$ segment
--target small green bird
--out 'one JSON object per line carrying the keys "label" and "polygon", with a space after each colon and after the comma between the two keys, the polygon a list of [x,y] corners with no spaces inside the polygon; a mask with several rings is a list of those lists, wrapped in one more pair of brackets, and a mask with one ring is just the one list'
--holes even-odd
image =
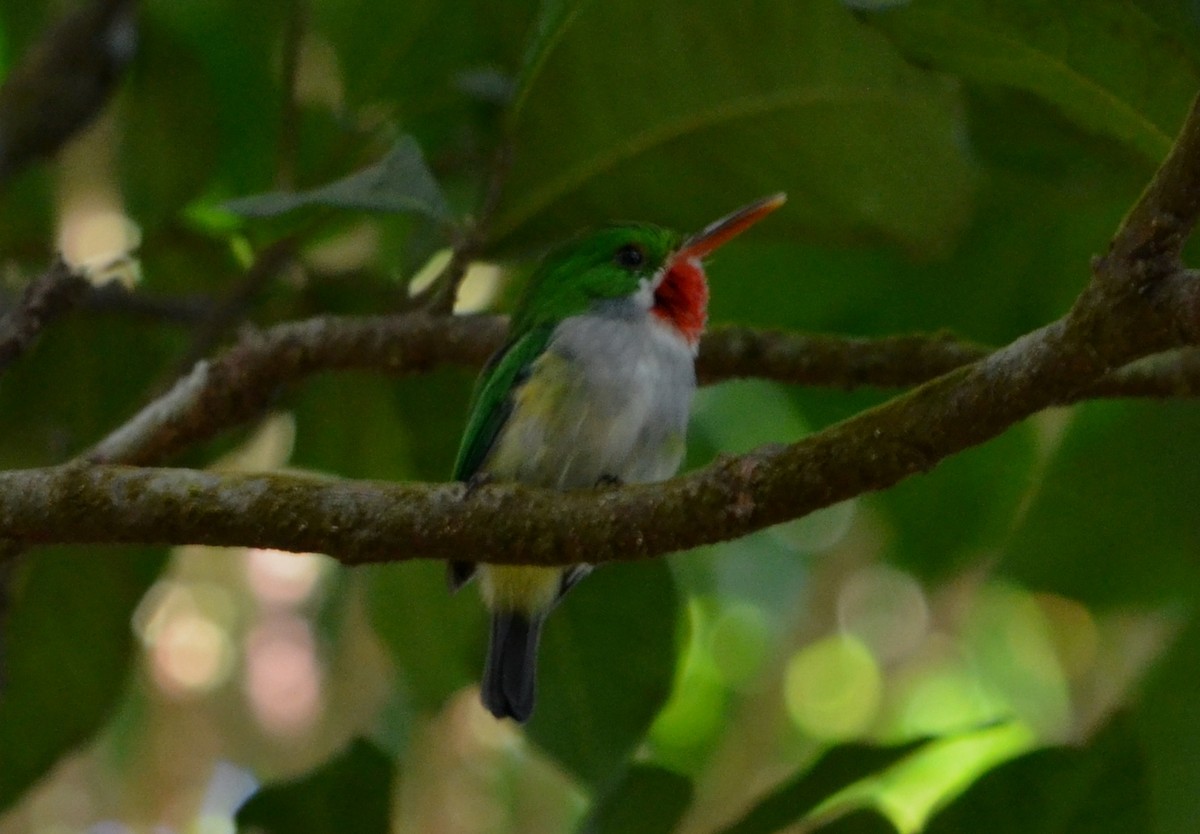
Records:
{"label": "small green bird", "polygon": [[[570,241],[549,254],[537,268],[513,316],[507,343],[492,357],[478,381],[454,471],[456,480],[516,481],[561,490],[590,487],[603,482],[653,482],[672,477],[683,458],[688,415],[695,387],[694,359],[707,317],[708,288],[702,258],[785,203],[785,195],[777,194],[745,206],[688,238],[651,224],[615,223]],[[449,584],[455,591],[478,573],[483,599],[492,613],[490,642],[482,684],[482,703],[495,717],[527,721],[534,707],[537,644],[544,619],[563,594],[591,570],[589,565],[554,568],[453,561],[448,566]]]}

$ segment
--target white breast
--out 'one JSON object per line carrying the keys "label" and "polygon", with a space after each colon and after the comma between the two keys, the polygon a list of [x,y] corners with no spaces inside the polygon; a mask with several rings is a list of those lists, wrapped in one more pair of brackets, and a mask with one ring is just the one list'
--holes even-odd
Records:
{"label": "white breast", "polygon": [[633,316],[584,315],[566,319],[555,331],[545,354],[533,366],[531,375],[515,399],[514,408],[487,468],[497,476],[562,488],[587,487],[608,476],[630,483],[662,480],[674,474],[682,458],[688,413],[695,386],[694,362],[691,348],[684,339],[649,314]]}

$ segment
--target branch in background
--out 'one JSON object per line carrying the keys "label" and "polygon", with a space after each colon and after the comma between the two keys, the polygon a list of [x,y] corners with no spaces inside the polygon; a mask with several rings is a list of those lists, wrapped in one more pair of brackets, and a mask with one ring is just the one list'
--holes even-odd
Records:
{"label": "branch in background", "polygon": [[703,337],[697,362],[697,372],[701,382],[710,383],[727,379],[756,377],[797,384],[841,388],[849,390],[866,386],[884,388],[908,386],[924,382],[988,355],[990,348],[958,339],[949,334],[897,336],[869,339],[775,331],[762,331],[745,327],[729,326],[714,329]]}
{"label": "branch in background", "polygon": [[156,294],[130,290],[117,280],[98,287],[92,287],[84,295],[79,305],[81,310],[101,315],[127,315],[134,318],[163,323],[187,326],[195,326],[212,318],[217,304],[211,297],[199,294],[181,296]]}
{"label": "branch in background", "polygon": [[212,361],[199,364],[170,391],[85,455],[92,461],[146,464],[159,462],[191,444],[211,438],[223,430],[259,416],[274,402],[281,386],[324,370],[375,369],[400,374],[418,373],[445,363],[480,366],[503,337],[504,320],[493,317],[436,318],[420,312],[401,316],[351,319],[321,317],[279,326],[243,337],[237,345]]}
{"label": "branch in background", "polygon": [[35,159],[51,156],[76,133],[90,123],[108,101],[125,67],[133,57],[136,41],[136,0],[99,0],[63,19],[38,42],[12,71],[0,89],[0,184]]}
{"label": "branch in background", "polygon": [[[387,317],[322,317],[280,325],[246,336],[238,345],[210,362],[203,362],[84,457],[102,463],[159,464],[187,448],[260,416],[275,403],[280,389],[317,373],[335,370],[378,371],[398,376],[417,374],[448,363],[478,369],[503,342],[507,321],[499,316],[438,317],[419,312]],[[861,339],[726,327],[713,330],[702,342],[697,368],[703,382],[754,377],[789,383],[846,389],[903,387],[926,382],[987,355],[988,349],[944,335]],[[1091,397],[1163,397],[1200,395],[1200,352],[1190,349],[1167,354],[1106,375],[1093,385],[1055,403],[1060,405]]]}
{"label": "branch in background", "polygon": [[0,371],[4,370],[30,348],[44,327],[76,306],[91,286],[85,278],[72,272],[61,258],[56,260],[48,270],[30,283],[15,308],[7,312],[0,321]]}

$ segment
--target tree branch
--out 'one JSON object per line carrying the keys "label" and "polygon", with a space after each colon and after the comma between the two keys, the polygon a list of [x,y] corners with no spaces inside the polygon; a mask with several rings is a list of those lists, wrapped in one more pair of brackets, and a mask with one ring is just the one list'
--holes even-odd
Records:
{"label": "tree branch", "polygon": [[[247,475],[73,464],[57,468],[0,473],[0,536],[21,544],[142,542],[261,546],[327,552],[348,563],[485,554],[490,562],[551,565],[641,558],[731,539],[864,493],[884,489],[970,446],[984,442],[1041,409],[1099,394],[1194,391],[1200,339],[1200,281],[1180,264],[1180,250],[1200,212],[1200,113],[1194,104],[1177,145],[1116,234],[1107,254],[1093,263],[1093,277],[1066,316],[974,362],[981,349],[944,339],[886,342],[903,346],[931,373],[940,363],[967,362],[905,394],[790,445],[766,447],[742,456],[720,458],[707,467],[664,483],[562,493],[509,484],[478,487],[467,497],[461,484],[391,484],[286,475]],[[150,413],[99,445],[96,459],[154,460],[185,443],[260,411],[278,384],[325,368],[380,367],[413,372],[443,361],[478,363],[502,338],[502,322],[494,318],[444,318],[415,314],[356,323],[324,318],[276,328],[199,367]],[[851,383],[881,373],[875,342],[820,340],[799,356],[789,336],[733,329],[712,336],[701,366],[707,378],[738,373],[744,361],[782,376],[810,374],[813,354]],[[880,374],[893,385],[902,378]]]}
{"label": "tree branch", "polygon": [[221,431],[258,416],[274,402],[282,386],[322,371],[357,369],[381,370],[398,374],[419,373],[444,363],[479,366],[503,338],[504,320],[494,317],[433,317],[421,312],[397,316],[348,319],[326,316],[278,326],[243,337],[239,343],[211,362],[201,362],[169,391],[84,455],[89,461],[140,464],[158,463],[189,445],[211,438]]}
{"label": "tree branch", "polygon": [[31,347],[42,330],[53,320],[68,312],[78,304],[91,285],[85,278],[72,272],[60,257],[52,264],[50,268],[27,286],[19,303],[0,320],[0,371],[4,370]]}
{"label": "tree branch", "polygon": [[[420,373],[448,363],[477,369],[503,342],[507,320],[497,316],[442,317],[417,312],[387,317],[321,317],[281,325],[243,337],[240,343],[214,360],[203,362],[84,456],[93,463],[160,464],[184,449],[255,418],[272,406],[283,388],[318,373],[336,370],[367,370],[400,376]],[[923,383],[988,355],[988,348],[943,334],[930,337],[914,335],[866,339],[760,330],[736,326],[713,329],[703,340],[696,368],[703,383],[754,377],[789,383],[846,389],[903,387]],[[1200,395],[1200,351],[1178,351],[1109,374],[1076,395],[1056,402],[1062,406],[1085,397],[1171,397]]]}

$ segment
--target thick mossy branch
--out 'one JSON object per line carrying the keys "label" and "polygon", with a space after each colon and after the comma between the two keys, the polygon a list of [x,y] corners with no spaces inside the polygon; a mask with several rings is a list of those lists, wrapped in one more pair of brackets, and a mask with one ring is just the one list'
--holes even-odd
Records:
{"label": "thick mossy branch", "polygon": [[[643,558],[737,537],[867,492],[884,489],[1049,407],[1097,395],[1195,393],[1200,335],[1200,281],[1180,263],[1180,250],[1200,212],[1200,118],[1194,105],[1178,143],[1093,269],[1093,277],[1066,316],[992,353],[947,339],[833,340],[729,329],[713,334],[703,347],[699,372],[707,379],[747,375],[807,382],[813,373],[834,371],[843,384],[903,384],[938,375],[916,389],[798,442],[717,460],[708,467],[662,484],[562,493],[513,485],[481,486],[466,497],[462,486],[340,481],[290,475],[243,475],[96,465],[81,462],[58,468],[0,473],[0,537],[22,544],[147,542],[246,545],[327,552],[348,563],[479,556],[497,563],[565,564]],[[204,365],[95,450],[92,460],[152,461],[262,410],[280,385],[321,369],[383,367],[398,372],[416,372],[442,362],[477,364],[503,339],[503,322],[494,318],[447,318],[415,314],[371,320],[320,319],[278,327]]]}

